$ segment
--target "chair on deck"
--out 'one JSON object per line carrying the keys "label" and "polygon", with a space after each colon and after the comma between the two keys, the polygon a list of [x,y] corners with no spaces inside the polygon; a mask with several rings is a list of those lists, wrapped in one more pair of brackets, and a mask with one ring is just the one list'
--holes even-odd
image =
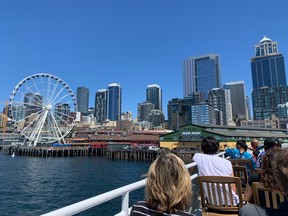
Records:
{"label": "chair on deck", "polygon": [[253,159],[229,159],[230,162],[231,160],[232,166],[242,166],[246,167],[247,171],[247,175],[248,175],[252,174],[250,173],[253,172],[252,161]]}
{"label": "chair on deck", "polygon": [[248,181],[248,175],[247,171],[246,166],[242,166],[234,165],[231,167],[233,168],[233,172],[235,177],[239,177],[241,180],[242,187],[242,191],[244,194],[244,190]]}
{"label": "chair on deck", "polygon": [[[242,190],[240,178],[236,177],[220,176],[199,176],[198,178],[200,190],[201,199],[202,207],[202,215],[207,215],[216,216],[224,214],[234,216],[238,215],[238,212],[242,206],[243,201],[242,200]],[[239,197],[239,203],[234,203],[233,198],[233,192],[232,188],[235,188],[236,185],[236,193]]]}
{"label": "chair on deck", "polygon": [[263,183],[257,182],[253,182],[252,186],[254,199],[255,204],[259,206],[268,208],[279,209],[279,205],[280,203],[285,201],[285,199],[284,195],[280,193],[264,187]]}

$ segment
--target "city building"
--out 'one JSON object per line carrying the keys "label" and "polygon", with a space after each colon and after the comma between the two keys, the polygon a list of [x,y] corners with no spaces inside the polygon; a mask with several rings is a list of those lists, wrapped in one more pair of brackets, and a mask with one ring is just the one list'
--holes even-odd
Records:
{"label": "city building", "polygon": [[121,115],[122,103],[122,90],[119,83],[112,83],[108,85],[107,96],[107,118],[111,121],[116,121],[120,120]]}
{"label": "city building", "polygon": [[96,123],[103,124],[103,123],[107,118],[107,90],[105,89],[101,89],[97,91],[95,97],[95,111],[94,115],[96,119]]}
{"label": "city building", "polygon": [[25,111],[25,115],[26,117],[29,116],[34,113],[37,113],[43,109],[43,95],[42,97],[39,93],[35,93],[31,92],[30,93],[26,93],[24,96],[24,106],[26,107]]}
{"label": "city building", "polygon": [[260,40],[259,44],[255,46],[255,57],[251,57],[251,63],[252,77],[253,89],[258,89],[266,86],[271,87],[286,86],[286,75],[285,71],[284,58],[282,54],[278,52],[278,44],[265,36]]}
{"label": "city building", "polygon": [[208,91],[214,88],[221,88],[222,84],[221,81],[220,58],[220,56],[216,54],[211,54],[195,57],[191,57],[183,61],[183,88],[184,98],[196,92],[202,92],[205,96],[206,100],[208,100]]}
{"label": "city building", "polygon": [[252,98],[253,112],[253,116],[254,120],[262,120],[271,119],[273,115],[280,118],[279,113],[278,105],[286,103],[288,101],[287,92],[286,74],[285,71],[284,58],[282,54],[278,52],[278,44],[265,36],[259,43],[255,48],[255,57],[251,58],[252,84],[253,82]]}
{"label": "city building", "polygon": [[224,84],[223,87],[225,89],[229,89],[230,91],[230,95],[232,110],[232,117],[234,122],[238,125],[240,125],[240,121],[243,120],[247,120],[248,118],[247,108],[246,99],[245,88],[244,81],[235,81],[237,82],[232,82]]}
{"label": "city building", "polygon": [[154,109],[153,111],[152,109],[149,115],[149,119],[150,127],[148,128],[153,129],[158,129],[163,128],[164,118],[164,114],[162,110]]}
{"label": "city building", "polygon": [[162,110],[162,91],[159,85],[155,84],[151,84],[153,85],[148,85],[147,89],[146,90],[146,102],[150,102],[150,103],[154,104],[155,109]]}
{"label": "city building", "polygon": [[89,89],[83,86],[77,88],[77,108],[79,112],[81,112],[82,115],[86,115],[88,114],[89,98]]}
{"label": "city building", "polygon": [[173,130],[177,130],[182,126],[187,124],[191,124],[192,121],[191,116],[191,110],[192,102],[188,102],[190,101],[187,99],[186,100],[177,98],[173,98],[172,100],[168,101],[168,111],[167,109],[168,115],[168,129]]}
{"label": "city building", "polygon": [[149,121],[149,115],[151,111],[151,110],[155,109],[155,105],[153,103],[149,102],[145,102],[141,103],[138,103],[137,110],[137,118],[138,122],[147,121]]}
{"label": "city building", "polygon": [[215,124],[215,120],[214,113],[212,106],[206,103],[201,104],[193,105],[192,105],[191,109],[192,117],[192,124],[204,124],[213,125]]}
{"label": "city building", "polygon": [[228,122],[232,121],[230,95],[230,89],[226,89],[214,88],[208,92],[208,102],[212,107],[214,111],[215,115],[214,114],[216,122],[214,122],[218,125],[226,125],[229,123]]}
{"label": "city building", "polygon": [[260,120],[271,119],[272,115],[279,117],[279,110],[278,105],[281,104],[285,104],[288,100],[288,86],[278,86],[280,87],[275,87],[271,88],[267,87],[263,87],[258,89],[253,89],[252,93],[252,97],[253,109],[254,120]]}

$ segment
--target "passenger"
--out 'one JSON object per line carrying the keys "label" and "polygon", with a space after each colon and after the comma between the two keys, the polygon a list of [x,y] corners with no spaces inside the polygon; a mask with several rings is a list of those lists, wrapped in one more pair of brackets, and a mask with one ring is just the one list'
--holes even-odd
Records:
{"label": "passenger", "polygon": [[[225,150],[226,154],[226,156],[230,157],[232,159],[240,159],[251,160],[252,162],[252,169],[254,170],[256,168],[256,164],[254,159],[253,158],[252,154],[247,152],[248,147],[245,141],[246,140],[237,140],[236,144],[236,148],[228,148]],[[250,172],[250,167],[247,167],[248,171],[249,174]]]}
{"label": "passenger", "polygon": [[260,152],[258,156],[257,155],[256,167],[259,168],[261,167],[262,158],[265,154],[266,151],[271,148],[281,148],[281,144],[279,140],[277,139],[279,138],[273,137],[269,137],[264,140],[264,151]]}
{"label": "passenger", "polygon": [[268,150],[266,154],[263,158],[262,165],[262,171],[260,180],[266,188],[270,188],[275,191],[279,192],[285,195],[286,200],[279,205],[279,209],[264,208],[252,204],[248,204],[241,208],[239,214],[241,216],[263,216],[261,215],[271,216],[275,215],[280,216],[288,216],[288,204],[287,200],[288,192],[288,151],[283,149],[271,148],[273,149]]}
{"label": "passenger", "polygon": [[264,151],[264,145],[261,145],[257,139],[253,139],[251,142],[252,151],[253,157],[256,163],[256,161],[258,156],[260,152]]}
{"label": "passenger", "polygon": [[183,161],[176,155],[171,153],[167,153],[159,156],[151,165],[149,169],[147,177],[146,190],[146,199],[143,201],[139,201],[135,204],[133,206],[130,213],[131,216],[155,215],[159,216],[162,215],[185,216],[194,215],[184,211],[190,207],[192,194],[191,187],[191,182],[189,173]]}
{"label": "passenger", "polygon": [[261,165],[263,157],[269,149],[276,148],[281,148],[281,145],[277,137],[269,137],[264,140],[264,151],[258,154],[256,166],[258,171],[255,173],[250,174],[248,178],[248,184],[246,184],[246,187],[244,193],[244,200],[248,202],[253,202],[254,199],[253,198],[252,186],[253,182],[259,182],[260,180],[260,176],[259,172],[263,172]]}
{"label": "passenger", "polygon": [[[203,139],[201,145],[201,149],[204,154],[200,153],[196,153],[193,157],[193,160],[198,163],[197,164],[199,176],[234,176],[233,171],[232,165],[230,161],[220,157],[215,154],[218,152],[219,148],[219,144],[218,140],[212,137],[208,137]],[[233,197],[234,203],[236,206],[239,202],[239,198],[237,194],[233,192]],[[236,188],[233,188],[233,191],[236,192]]]}

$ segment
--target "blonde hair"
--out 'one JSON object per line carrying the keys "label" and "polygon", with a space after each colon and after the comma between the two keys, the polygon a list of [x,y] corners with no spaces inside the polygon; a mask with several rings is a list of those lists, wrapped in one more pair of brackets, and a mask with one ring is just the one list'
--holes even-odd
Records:
{"label": "blonde hair", "polygon": [[189,173],[183,161],[176,155],[171,153],[167,153],[159,156],[151,165],[147,176],[146,191],[148,206],[153,209],[161,213],[174,213],[178,210],[184,211],[188,207],[191,205],[192,197],[191,186],[191,182]]}

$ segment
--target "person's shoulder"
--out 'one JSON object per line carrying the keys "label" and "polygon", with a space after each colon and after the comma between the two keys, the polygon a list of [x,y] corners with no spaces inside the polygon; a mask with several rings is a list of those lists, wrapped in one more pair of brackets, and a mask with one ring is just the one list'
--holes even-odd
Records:
{"label": "person's shoulder", "polygon": [[197,215],[188,212],[180,211],[176,211],[178,212],[168,215],[171,216],[195,216]]}

